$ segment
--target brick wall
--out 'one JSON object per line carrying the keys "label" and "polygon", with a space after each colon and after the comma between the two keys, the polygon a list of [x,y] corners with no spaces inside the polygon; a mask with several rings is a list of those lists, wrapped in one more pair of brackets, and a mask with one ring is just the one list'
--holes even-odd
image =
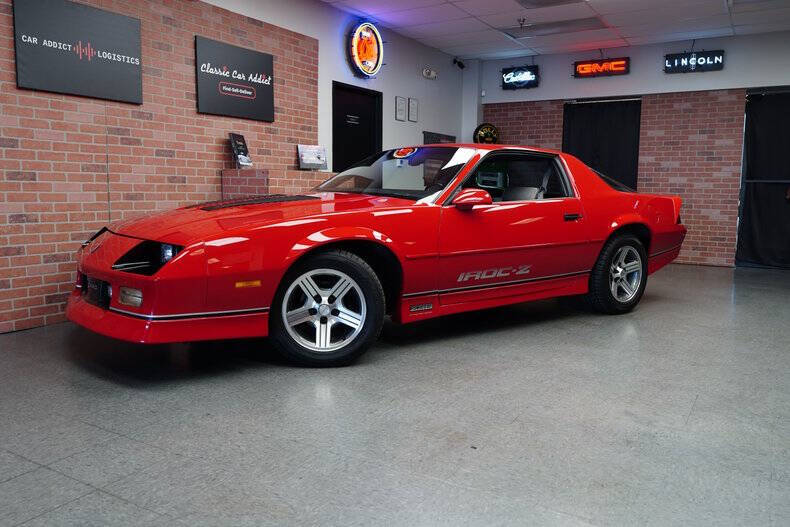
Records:
{"label": "brick wall", "polygon": [[[81,242],[107,222],[153,211],[220,197],[220,169],[232,167],[227,138],[229,130],[244,134],[257,167],[267,169],[271,191],[300,191],[323,179],[314,172],[296,171],[296,143],[317,144],[317,40],[199,2],[180,0],[80,0],[98,7],[141,19],[144,105],[135,105],[16,89],[11,0],[0,0],[0,332],[23,329],[63,320],[64,302],[75,277],[74,253]],[[274,54],[275,123],[268,123],[196,114],[194,34]]]}
{"label": "brick wall", "polygon": [[[734,265],[746,91],[742,89],[645,95],[642,99],[638,184],[639,191],[677,194],[683,198],[682,218],[689,231],[678,261],[685,263],[728,266]],[[499,103],[484,106],[484,120],[500,127],[502,142],[560,149],[562,141],[563,100],[533,102]]]}
{"label": "brick wall", "polygon": [[499,129],[500,133],[500,142],[504,144],[518,144],[553,149],[561,149],[563,128],[563,100],[551,100],[549,101],[532,101],[508,103],[497,103],[484,105],[484,122],[494,123]]}
{"label": "brick wall", "polygon": [[667,192],[680,195],[684,201],[681,214],[688,231],[678,262],[728,266],[734,265],[742,155],[745,97],[745,89],[725,90],[647,95],[642,97],[641,113],[638,188],[646,192]]}

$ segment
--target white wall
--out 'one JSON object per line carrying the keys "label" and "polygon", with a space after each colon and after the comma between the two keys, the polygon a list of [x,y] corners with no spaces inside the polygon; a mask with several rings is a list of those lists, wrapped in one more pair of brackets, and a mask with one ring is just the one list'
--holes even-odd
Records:
{"label": "white wall", "polygon": [[[331,166],[332,142],[332,82],[337,81],[383,92],[383,148],[422,143],[422,131],[428,131],[454,135],[460,138],[461,128],[462,89],[461,72],[452,62],[452,57],[379,26],[384,42],[384,65],[374,79],[362,79],[354,75],[348,64],[346,56],[348,34],[357,17],[316,0],[203,0],[208,3],[303,34],[316,38],[319,42],[318,109],[318,143],[327,148]],[[419,119],[417,123],[395,121],[395,96],[414,97],[419,100]],[[421,75],[424,67],[430,67],[438,72],[438,80],[427,80]]]}
{"label": "white wall", "polygon": [[462,115],[461,135],[459,142],[471,142],[475,128],[481,123],[482,119],[481,92],[482,70],[482,63],[478,60],[464,60],[465,68],[462,73],[462,107],[461,111]]}
{"label": "white wall", "polygon": [[625,76],[578,79],[571,77],[573,61],[600,58],[598,51],[589,51],[571,54],[536,56],[534,62],[540,66],[540,84],[538,88],[506,91],[501,89],[500,70],[505,67],[531,64],[531,57],[483,62],[481,87],[487,92],[481,103],[616,96],[734,88],[790,85],[790,32],[696,40],[695,50],[725,49],[725,63],[723,71],[685,74],[664,74],[663,69],[664,54],[682,52],[690,48],[691,42],[687,41],[644,46],[615,48],[604,51],[606,57],[631,56],[630,73]]}

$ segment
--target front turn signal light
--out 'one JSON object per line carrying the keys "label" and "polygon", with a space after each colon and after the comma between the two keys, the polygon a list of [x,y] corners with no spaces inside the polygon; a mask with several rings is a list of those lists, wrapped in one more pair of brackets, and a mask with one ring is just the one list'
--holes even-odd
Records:
{"label": "front turn signal light", "polygon": [[120,287],[119,296],[118,300],[120,304],[126,305],[134,307],[141,307],[143,299],[142,291],[133,288],[125,287]]}

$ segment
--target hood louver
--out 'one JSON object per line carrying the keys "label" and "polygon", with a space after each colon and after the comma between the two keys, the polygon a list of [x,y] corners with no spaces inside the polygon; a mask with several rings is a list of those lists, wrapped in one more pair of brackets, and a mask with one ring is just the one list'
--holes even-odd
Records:
{"label": "hood louver", "polygon": [[205,211],[210,211],[240,206],[258,204],[297,201],[314,200],[319,198],[314,196],[298,195],[272,194],[273,195],[254,196],[243,198],[206,202],[192,206]]}

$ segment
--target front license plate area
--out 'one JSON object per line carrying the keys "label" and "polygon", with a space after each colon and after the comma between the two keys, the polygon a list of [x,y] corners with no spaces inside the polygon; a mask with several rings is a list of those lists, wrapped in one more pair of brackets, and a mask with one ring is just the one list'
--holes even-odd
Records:
{"label": "front license plate area", "polygon": [[90,277],[86,277],[83,289],[83,296],[87,302],[102,308],[105,309],[109,308],[110,302],[110,284],[104,281]]}

